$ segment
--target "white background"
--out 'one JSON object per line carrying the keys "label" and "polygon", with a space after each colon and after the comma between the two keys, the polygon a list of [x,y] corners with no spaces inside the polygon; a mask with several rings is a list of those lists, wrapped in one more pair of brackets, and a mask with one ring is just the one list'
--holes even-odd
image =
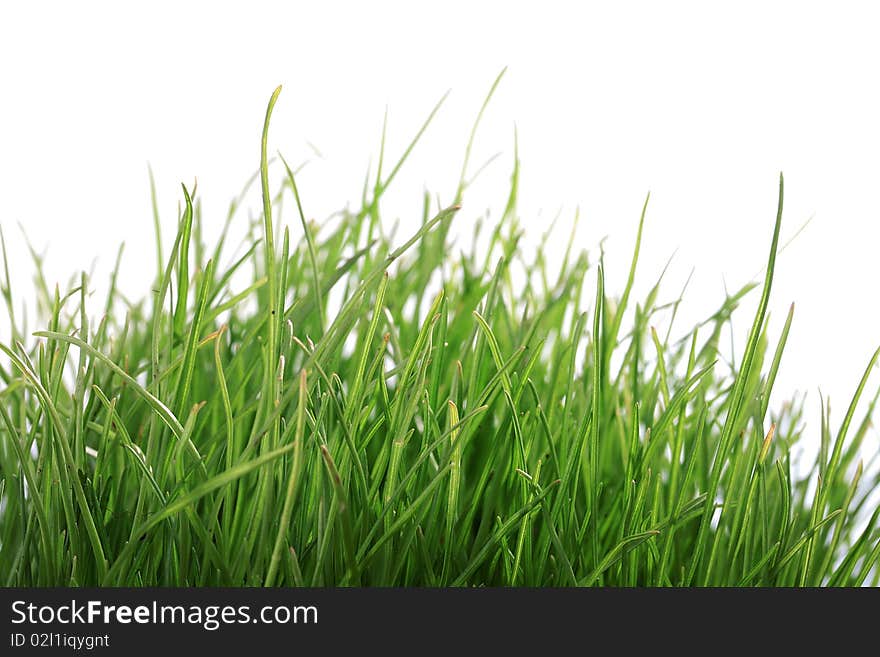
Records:
{"label": "white background", "polygon": [[[493,79],[504,66],[510,67],[480,129],[473,164],[502,153],[475,187],[459,220],[467,223],[491,206],[497,215],[503,207],[512,158],[514,124],[518,130],[522,168],[520,217],[534,239],[560,209],[569,220],[579,206],[583,222],[578,244],[596,252],[599,239],[607,235],[609,291],[621,292],[644,194],[652,192],[638,290],[648,289],[674,251],[665,296],[674,298],[693,267],[682,320],[694,322],[719,306],[725,283],[734,290],[760,273],[772,233],[779,170],[787,176],[783,240],[814,219],[780,257],[771,310],[777,331],[790,302],[797,302],[794,326],[777,385],[779,393],[807,390],[814,405],[820,385],[838,419],[880,336],[877,301],[880,110],[878,17],[872,3],[546,2],[371,2],[140,3],[4,3],[0,12],[0,222],[7,236],[18,299],[28,296],[29,268],[18,221],[38,248],[47,246],[49,274],[61,282],[99,257],[97,272],[108,271],[120,240],[128,243],[121,284],[133,296],[147,292],[154,270],[147,162],[154,168],[166,232],[172,230],[181,183],[197,179],[208,223],[221,223],[229,200],[258,165],[260,131],[267,100],[277,83],[285,85],[274,116],[269,145],[294,162],[312,160],[298,179],[308,215],[319,220],[358,197],[371,158],[375,164],[384,110],[389,110],[389,152],[398,154],[439,97],[451,88],[449,99],[391,193],[385,212],[410,227],[418,220],[423,188],[452,199],[470,125]],[[741,349],[750,320],[748,307],[739,315],[737,344]],[[562,250],[568,234],[563,230],[552,248]]]}

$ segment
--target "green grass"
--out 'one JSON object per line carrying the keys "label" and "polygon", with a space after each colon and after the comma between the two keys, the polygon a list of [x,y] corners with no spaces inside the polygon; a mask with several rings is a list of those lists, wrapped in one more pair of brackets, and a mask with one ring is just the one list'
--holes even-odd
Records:
{"label": "green grass", "polygon": [[[539,250],[525,250],[516,211],[518,161],[500,220],[486,226],[467,210],[468,162],[448,207],[426,195],[421,228],[407,239],[389,236],[379,203],[428,123],[394,164],[382,161],[357,210],[344,211],[319,227],[304,217],[294,171],[280,158],[270,166],[267,140],[276,91],[266,112],[259,177],[263,207],[256,221],[247,222],[234,202],[218,243],[205,243],[196,191],[184,188],[173,248],[164,255],[156,211],[157,274],[149,295],[134,302],[117,291],[114,274],[104,309],[87,307],[92,282],[83,274],[66,288],[52,286],[37,266],[35,294],[42,329],[30,334],[16,315],[8,266],[2,283],[12,340],[0,350],[0,585],[179,585],[525,585],[530,586],[877,585],[880,540],[870,469],[859,461],[877,397],[865,391],[878,354],[870,361],[841,426],[834,431],[824,415],[805,439],[821,442],[814,462],[793,463],[792,449],[805,431],[798,403],[771,409],[769,400],[792,320],[790,312],[780,335],[769,334],[767,312],[782,217],[783,185],[780,177],[778,213],[755,243],[770,242],[766,279],[721,299],[717,311],[678,341],[652,327],[684,301],[663,302],[658,283],[644,299],[633,299],[643,214],[625,288],[616,296],[604,289],[605,262],[571,251],[551,268]],[[741,299],[749,293],[761,297],[738,361],[727,365],[719,344]],[[233,221],[249,226],[244,256],[231,256],[226,240]],[[476,226],[470,250],[450,246],[454,221]],[[289,230],[278,219],[283,200],[294,201],[298,217]],[[280,190],[269,185],[269,169],[286,177]],[[869,415],[854,417],[864,395]]]}

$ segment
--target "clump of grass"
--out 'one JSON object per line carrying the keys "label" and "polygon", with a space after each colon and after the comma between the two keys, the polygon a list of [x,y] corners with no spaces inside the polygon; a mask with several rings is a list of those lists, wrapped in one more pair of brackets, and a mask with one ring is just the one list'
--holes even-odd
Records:
{"label": "clump of grass", "polygon": [[[604,263],[570,251],[552,272],[539,252],[525,252],[516,215],[517,165],[503,215],[483,242],[460,255],[450,247],[450,227],[466,194],[465,175],[451,206],[434,211],[426,195],[421,228],[407,240],[392,240],[380,216],[380,200],[412,148],[365,188],[362,205],[319,227],[305,220],[293,170],[281,159],[287,183],[273,195],[268,176],[267,134],[276,91],[266,112],[260,172],[263,208],[241,257],[228,258],[225,230],[215,245],[204,243],[194,191],[185,188],[173,248],[165,257],[157,238],[159,271],[150,297],[131,303],[112,284],[100,322],[89,323],[88,277],[53,293],[39,271],[37,291],[45,326],[30,337],[15,316],[8,268],[2,286],[13,336],[0,369],[0,582],[7,585],[407,585],[607,585],[877,585],[878,510],[872,510],[860,456],[870,417],[854,424],[855,409],[878,354],[871,361],[836,434],[823,417],[819,455],[803,475],[793,466],[791,452],[803,431],[797,404],[770,409],[769,399],[793,317],[790,312],[780,336],[769,336],[767,314],[782,214],[783,184],[758,308],[739,361],[728,368],[719,359],[719,341],[748,286],[721,301],[718,311],[677,342],[651,328],[661,309],[658,285],[641,301],[631,299],[641,237],[641,222],[625,290],[617,297],[603,289]],[[272,218],[282,198],[293,196],[299,215],[295,237]],[[591,269],[598,282],[585,311],[581,303]],[[239,216],[234,202],[226,226]]]}

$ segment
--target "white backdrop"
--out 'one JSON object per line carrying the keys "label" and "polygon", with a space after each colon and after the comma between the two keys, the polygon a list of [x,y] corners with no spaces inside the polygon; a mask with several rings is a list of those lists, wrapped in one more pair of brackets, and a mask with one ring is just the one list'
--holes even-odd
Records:
{"label": "white backdrop", "polygon": [[[876,287],[880,274],[877,188],[880,177],[880,110],[878,16],[871,3],[741,2],[726,8],[707,2],[522,3],[514,2],[371,2],[141,3],[3,3],[0,14],[0,220],[10,244],[13,276],[23,299],[30,270],[16,222],[22,223],[35,246],[47,246],[49,273],[60,281],[99,258],[98,272],[109,269],[120,240],[128,244],[121,284],[132,294],[146,291],[154,271],[147,163],[152,163],[167,231],[173,225],[181,182],[197,178],[206,216],[220,223],[230,199],[258,164],[260,130],[266,103],[276,84],[284,84],[269,140],[292,161],[312,160],[298,180],[309,216],[320,219],[358,196],[371,157],[375,163],[384,110],[389,109],[389,151],[397,154],[443,92],[453,89],[448,101],[390,195],[385,211],[410,226],[418,219],[423,188],[452,197],[470,125],[491,82],[504,65],[510,67],[483,122],[472,162],[502,153],[466,200],[471,219],[490,206],[502,210],[511,165],[514,124],[518,129],[522,170],[521,216],[535,238],[557,210],[569,218],[579,206],[584,224],[578,239],[591,250],[607,235],[609,289],[622,289],[643,195],[652,191],[639,281],[645,291],[677,248],[665,289],[671,299],[694,267],[682,320],[697,320],[719,305],[725,282],[733,290],[758,274],[766,258],[775,213],[778,171],[787,176],[783,240],[814,219],[780,258],[771,309],[778,328],[791,301],[797,302],[795,320],[777,391],[808,390],[814,402],[818,387],[831,396],[834,417],[839,418],[880,336]],[[744,341],[750,318],[745,310],[738,323]]]}

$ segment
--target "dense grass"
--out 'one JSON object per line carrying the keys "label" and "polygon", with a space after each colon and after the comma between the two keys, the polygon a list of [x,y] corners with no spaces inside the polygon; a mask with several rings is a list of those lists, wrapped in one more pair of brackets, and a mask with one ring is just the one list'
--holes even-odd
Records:
{"label": "dense grass", "polygon": [[[842,425],[834,432],[823,417],[808,436],[822,441],[816,461],[796,469],[790,455],[804,428],[797,403],[771,409],[769,399],[793,316],[789,314],[781,335],[768,335],[767,313],[782,213],[782,180],[763,287],[750,285],[720,301],[718,311],[678,341],[651,328],[664,308],[658,286],[638,302],[631,298],[641,237],[641,224],[626,285],[619,297],[603,289],[603,262],[573,251],[550,269],[539,251],[525,252],[516,215],[517,167],[502,218],[464,254],[449,247],[451,225],[465,197],[466,177],[444,210],[426,196],[421,230],[409,238],[391,239],[380,216],[380,200],[413,146],[392,166],[383,165],[364,191],[362,207],[317,226],[303,217],[294,173],[281,158],[272,167],[287,174],[283,190],[270,190],[267,133],[277,90],[267,109],[260,174],[263,208],[241,257],[229,257],[225,230],[217,244],[205,244],[194,190],[184,189],[174,248],[166,255],[157,247],[158,275],[148,298],[132,303],[112,286],[98,323],[89,323],[89,281],[84,274],[65,290],[52,286],[38,270],[37,300],[43,311],[43,329],[30,336],[16,318],[8,268],[2,285],[13,337],[0,363],[0,585],[877,585],[880,533],[869,496],[877,481],[862,481],[861,449],[870,421],[853,416],[877,357],[871,360]],[[745,294],[761,295],[739,362],[725,364],[718,344]],[[284,198],[295,201],[300,220],[281,233],[272,215]],[[227,221],[242,221],[237,201]]]}

